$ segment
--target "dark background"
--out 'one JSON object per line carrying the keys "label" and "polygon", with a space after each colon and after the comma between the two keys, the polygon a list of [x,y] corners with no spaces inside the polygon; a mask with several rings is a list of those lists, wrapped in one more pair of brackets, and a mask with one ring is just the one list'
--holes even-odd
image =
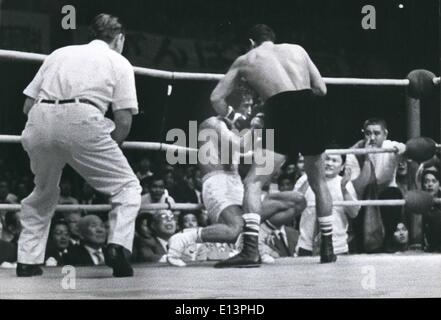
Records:
{"label": "dark background", "polygon": [[[2,0],[0,9],[3,16],[12,11],[46,14],[50,20],[48,48],[37,51],[18,34],[7,33],[0,20],[0,48],[24,51],[33,51],[47,54],[57,48],[78,42],[79,38],[85,38],[85,27],[96,14],[103,12],[112,13],[122,18],[128,32],[124,54],[133,65],[179,71],[224,73],[236,56],[247,49],[246,32],[254,23],[267,23],[277,32],[277,42],[297,43],[305,47],[324,77],[404,78],[412,69],[426,68],[439,76],[439,31],[438,0],[374,0],[368,1],[346,0],[291,0],[287,1],[273,0],[224,0],[220,1],[198,0],[167,0],[155,1],[133,0],[71,0],[67,1],[49,0]],[[209,96],[216,83],[197,81],[169,81],[137,76],[137,88],[141,114],[135,117],[129,140],[156,141],[165,141],[165,134],[169,128],[188,128],[188,120],[201,120],[213,113],[209,104]],[[360,132],[361,125],[367,117],[384,117],[388,123],[391,140],[406,141],[405,89],[395,87],[373,87],[333,86],[329,85],[326,100],[326,110],[323,115],[328,119],[330,137],[343,147],[349,146],[361,137]],[[20,134],[26,120],[21,110],[24,98],[21,92],[31,80],[40,65],[32,63],[0,61],[0,134]],[[198,68],[188,64],[185,59],[170,59],[166,68],[159,59],[140,59],[139,45],[137,35],[143,32],[160,36],[164,39],[189,39],[195,43],[215,43],[210,59],[201,59]],[[422,104],[422,134],[440,141],[440,109],[439,92]],[[61,8],[68,3],[76,8],[78,30],[62,30],[61,25]],[[26,156],[19,145],[10,146],[0,145],[0,154],[7,162],[16,161],[18,166]],[[366,3],[376,7],[376,30],[364,30],[361,26],[362,15],[361,10]],[[167,98],[167,84],[173,84],[173,94]],[[230,54],[233,46],[238,54]],[[403,4],[404,8],[400,9],[397,4]]]}

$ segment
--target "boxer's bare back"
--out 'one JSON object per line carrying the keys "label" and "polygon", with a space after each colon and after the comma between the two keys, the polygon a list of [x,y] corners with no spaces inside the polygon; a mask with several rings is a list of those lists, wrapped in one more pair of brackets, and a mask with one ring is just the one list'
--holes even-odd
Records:
{"label": "boxer's bare back", "polygon": [[326,87],[317,68],[307,53],[301,46],[292,44],[275,44],[271,41],[267,41],[236,59],[228,72],[213,92],[212,96],[212,100],[216,100],[217,95],[223,95],[232,90],[239,80],[245,80],[251,88],[257,92],[263,101],[267,100],[270,97],[284,91],[293,91],[307,89],[311,89],[317,95],[326,95]]}

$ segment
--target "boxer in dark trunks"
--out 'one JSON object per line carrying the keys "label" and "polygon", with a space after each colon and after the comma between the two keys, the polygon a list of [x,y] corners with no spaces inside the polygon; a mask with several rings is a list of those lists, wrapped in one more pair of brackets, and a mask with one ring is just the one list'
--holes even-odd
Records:
{"label": "boxer in dark trunks", "polygon": [[[240,81],[245,81],[255,91],[265,103],[265,129],[274,129],[274,173],[278,170],[285,161],[285,156],[296,157],[300,151],[305,157],[305,169],[309,184],[316,195],[316,209],[322,237],[320,254],[322,263],[336,262],[336,257],[333,251],[332,240],[332,199],[326,183],[324,168],[324,152],[326,145],[326,134],[320,120],[320,108],[316,102],[316,97],[326,95],[327,88],[318,70],[305,50],[300,45],[286,44],[274,44],[275,35],[272,29],[265,25],[260,24],[253,27],[250,31],[251,50],[236,59],[225,76],[220,81],[212,93],[211,98],[212,105],[219,115],[225,116],[228,111],[228,105],[226,99]],[[245,212],[259,214],[263,211],[260,198],[262,186],[270,179],[272,174],[259,174],[254,165],[245,179],[245,191],[244,206]],[[258,254],[254,257],[247,257],[239,255],[224,262],[224,266],[240,264],[241,260],[259,259]]]}

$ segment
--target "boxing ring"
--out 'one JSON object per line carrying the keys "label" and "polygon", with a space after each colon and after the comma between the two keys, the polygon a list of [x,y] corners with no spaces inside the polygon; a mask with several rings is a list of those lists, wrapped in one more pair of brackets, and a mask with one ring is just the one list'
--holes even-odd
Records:
{"label": "boxing ring", "polygon": [[[111,277],[111,270],[106,267],[75,267],[75,289],[65,289],[62,284],[67,272],[60,267],[45,267],[43,277],[15,278],[15,269],[0,269],[0,299],[186,299],[249,298],[256,299],[376,297],[441,297],[441,255],[413,252],[397,254],[373,254],[340,256],[334,264],[320,264],[317,257],[280,258],[273,264],[251,269],[212,269],[214,262],[190,262],[187,267],[182,268],[161,264],[134,264],[135,277],[119,279]],[[419,100],[430,90],[440,85],[440,78],[425,71],[416,75],[411,72],[407,79],[324,78],[325,83],[333,85],[397,86],[405,88],[408,92],[406,102],[408,113],[408,134],[410,139],[406,145],[406,153],[420,155],[415,149],[423,145],[425,149],[424,156],[433,155],[441,146],[432,140],[419,137]],[[401,200],[367,200],[334,202],[334,206],[403,206],[420,214],[435,203],[440,205],[441,199],[432,197],[421,191],[414,191]],[[195,80],[218,81],[224,75],[216,74],[173,72],[137,67],[133,67],[137,75],[173,80]],[[121,147],[125,149],[183,152],[197,152],[197,150],[183,146],[155,142],[127,141]],[[0,60],[15,61],[42,62],[46,55],[5,50],[0,50]],[[326,154],[398,153],[396,148],[375,148],[371,149],[338,149],[326,150]],[[178,204],[150,204],[142,207],[141,211],[165,209],[176,210],[197,210],[204,207],[199,204]],[[110,205],[58,205],[57,211],[83,210],[97,212],[110,210]],[[20,143],[20,135],[0,135],[0,143]],[[20,211],[20,204],[0,204],[0,210]],[[307,205],[314,206],[314,202]]]}

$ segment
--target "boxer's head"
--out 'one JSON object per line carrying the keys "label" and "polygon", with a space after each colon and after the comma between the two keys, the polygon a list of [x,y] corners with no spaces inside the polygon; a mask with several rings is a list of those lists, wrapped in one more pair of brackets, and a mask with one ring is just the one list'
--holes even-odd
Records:
{"label": "boxer's head", "polygon": [[251,42],[251,47],[253,48],[257,47],[263,43],[263,42],[268,41],[274,42],[276,38],[274,31],[268,26],[264,24],[257,24],[250,29],[248,34],[250,42]]}
{"label": "boxer's head", "polygon": [[125,37],[125,32],[122,24],[119,18],[111,15],[102,13],[98,15],[94,18],[90,27],[90,33],[93,39],[97,39],[102,40],[109,44],[109,47],[119,53],[122,53],[124,45]]}
{"label": "boxer's head", "polygon": [[363,126],[363,130],[362,130],[366,144],[366,147],[377,147],[381,148],[383,143],[387,138],[388,135],[387,124],[385,120],[377,118],[372,118],[365,121]]}

